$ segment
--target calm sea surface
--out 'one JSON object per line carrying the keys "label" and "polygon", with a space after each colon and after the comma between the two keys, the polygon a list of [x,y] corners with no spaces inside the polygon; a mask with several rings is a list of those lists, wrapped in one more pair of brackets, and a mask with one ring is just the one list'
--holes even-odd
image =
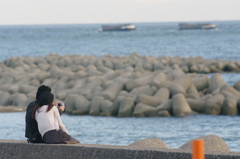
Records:
{"label": "calm sea surface", "polygon": [[[126,56],[136,51],[139,55],[154,56],[168,56],[173,57],[178,55],[182,57],[201,56],[207,59],[235,60],[240,60],[240,21],[233,21],[221,22],[212,22],[216,24],[218,29],[212,30],[192,30],[178,31],[178,23],[136,23],[137,30],[129,32],[98,32],[100,24],[82,25],[46,25],[24,26],[0,26],[0,62],[13,56],[30,56],[35,57],[40,56],[44,56],[50,53],[57,53],[61,55],[72,54],[102,56],[107,54]],[[190,140],[204,135],[215,134],[223,138],[227,143],[232,151],[240,152],[240,116],[224,116],[194,115],[184,118],[167,117],[167,118],[158,117],[150,118],[125,118],[105,117],[75,116],[63,115],[62,118],[69,132],[83,143],[123,145],[127,145],[137,140],[148,138],[157,137],[161,139],[171,148],[177,148]],[[17,139],[24,140],[24,134],[25,124],[24,119],[25,113],[0,113],[0,138],[5,139]],[[223,76],[226,82],[231,85],[240,79],[240,74],[236,73],[225,73]]]}
{"label": "calm sea surface", "polygon": [[47,25],[25,26],[0,26],[0,60],[3,60],[12,56],[43,56],[50,53],[58,53],[62,55],[67,54],[74,54],[102,56],[108,54],[124,56],[136,51],[138,54],[150,56],[174,56],[179,55],[183,57],[196,56],[202,56],[207,59],[221,59],[223,60],[230,59],[234,60],[239,59],[240,47],[240,21],[230,21],[226,22],[212,22],[216,24],[218,29],[212,30],[188,30],[178,31],[178,23],[143,23],[135,24],[138,30],[127,32],[99,32],[98,30],[101,25],[97,24],[85,25]]}
{"label": "calm sea surface", "polygon": [[[63,114],[62,117],[63,122],[71,135],[81,141],[81,143],[96,144],[123,145],[127,145],[141,139],[157,137],[163,140],[169,148],[178,148],[190,140],[201,136],[214,134],[223,138],[233,152],[240,152],[240,129],[239,124],[240,120],[240,116],[223,116],[201,115],[194,115],[184,118],[168,117],[132,118],[99,117],[87,116],[72,116]],[[0,121],[2,121],[0,125],[0,138],[9,139],[25,140],[24,136],[25,130],[25,120],[24,122],[25,112],[19,113],[0,113]]]}

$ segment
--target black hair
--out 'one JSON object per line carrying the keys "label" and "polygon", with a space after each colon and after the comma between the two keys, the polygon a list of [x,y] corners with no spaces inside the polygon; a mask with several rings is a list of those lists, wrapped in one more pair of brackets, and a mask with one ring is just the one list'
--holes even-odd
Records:
{"label": "black hair", "polygon": [[41,85],[38,89],[36,95],[36,99],[39,99],[40,95],[45,92],[51,92],[51,88],[49,86]]}
{"label": "black hair", "polygon": [[44,105],[48,105],[47,111],[46,112],[50,111],[52,109],[53,105],[54,95],[52,93],[48,92],[43,92],[39,97],[39,99],[37,99],[36,104],[33,109],[32,111],[32,115],[31,113],[32,118],[35,118],[35,114],[38,109]]}

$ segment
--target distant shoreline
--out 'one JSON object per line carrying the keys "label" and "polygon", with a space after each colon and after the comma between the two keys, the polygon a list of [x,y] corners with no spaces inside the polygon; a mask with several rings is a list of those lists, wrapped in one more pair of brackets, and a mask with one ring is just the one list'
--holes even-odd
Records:
{"label": "distant shoreline", "polygon": [[26,110],[26,108],[24,107],[10,106],[0,106],[0,113],[4,113],[15,112],[25,112]]}
{"label": "distant shoreline", "polygon": [[[66,24],[62,23],[58,23],[54,24],[56,23],[49,24],[51,23],[41,24],[0,24],[0,27],[11,26],[56,26],[60,25],[58,26],[76,25],[99,25],[99,26],[103,24],[117,24],[130,23],[128,22],[104,22],[102,23],[70,23]],[[192,20],[188,21],[165,21],[159,22],[161,21],[156,22],[158,21],[152,22],[130,22],[133,24],[145,24],[162,23],[172,23],[189,22],[194,22],[192,23],[199,22],[237,22],[239,21],[240,23],[240,20],[236,20],[238,19],[234,20],[207,20],[195,21],[197,20],[190,21]]]}

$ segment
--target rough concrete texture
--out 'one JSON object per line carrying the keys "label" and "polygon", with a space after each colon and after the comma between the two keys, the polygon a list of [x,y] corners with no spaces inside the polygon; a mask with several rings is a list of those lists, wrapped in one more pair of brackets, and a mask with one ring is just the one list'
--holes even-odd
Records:
{"label": "rough concrete texture", "polygon": [[[226,101],[227,106],[222,105],[224,99],[230,96],[239,100],[240,96],[239,86],[239,82],[234,84],[234,87],[226,84],[221,72],[230,72],[228,71],[240,72],[240,60],[235,62],[230,60],[225,61],[215,60],[207,60],[202,57],[181,58],[180,56],[173,57],[165,56],[158,57],[146,56],[141,56],[136,53],[133,53],[128,56],[116,56],[108,55],[100,57],[81,55],[67,55],[61,56],[57,54],[50,54],[43,57],[13,57],[0,62],[0,106],[11,106],[26,107],[28,103],[34,100],[37,89],[40,85],[46,85],[50,86],[55,97],[55,102],[64,102],[66,106],[66,113],[77,115],[103,115],[125,117],[136,116],[140,117],[157,116],[182,116],[187,115],[191,112],[218,115],[240,115],[236,110],[237,105],[236,102]],[[137,112],[143,107],[136,107],[139,103],[158,108],[152,113],[147,114],[139,113],[136,115],[133,111]],[[173,96],[180,93],[184,95],[181,105],[177,105],[174,99],[172,104],[166,109],[166,105],[159,106],[165,102],[171,100]],[[190,98],[207,102],[203,106],[199,102],[197,106],[185,99]],[[0,109],[0,112],[13,111],[19,111],[19,109]],[[107,106],[100,103],[105,100],[111,101]],[[203,73],[216,73],[209,77]],[[223,94],[221,98],[216,98],[215,94]],[[134,99],[134,103],[126,99],[126,97]],[[209,95],[214,97],[208,102]],[[183,108],[189,107],[187,111]],[[168,110],[163,114],[163,110]]]}
{"label": "rough concrete texture", "polygon": [[[230,150],[228,146],[222,138],[216,135],[205,135],[207,136],[203,136],[196,139],[203,139],[204,141],[204,145],[205,151],[211,151],[226,152],[230,152]],[[187,143],[181,146],[180,149],[191,150],[192,140]]]}
{"label": "rough concrete texture", "polygon": [[[59,144],[55,145],[39,144],[34,144],[26,143],[26,141],[8,140],[0,140],[0,159],[7,159],[9,158],[14,159],[73,159],[77,158],[86,159],[135,159],[191,159],[191,151],[187,150],[175,149],[147,148],[133,149],[127,146],[100,145],[86,144],[77,144],[67,145]],[[240,153],[228,152],[230,153],[208,152],[205,155],[205,159],[240,159]]]}
{"label": "rough concrete texture", "polygon": [[130,145],[127,146],[134,148],[145,147],[149,147],[150,149],[150,147],[154,148],[152,147],[157,148],[168,148],[164,141],[160,140],[162,139],[154,138],[150,138],[146,139],[143,139],[130,144]]}

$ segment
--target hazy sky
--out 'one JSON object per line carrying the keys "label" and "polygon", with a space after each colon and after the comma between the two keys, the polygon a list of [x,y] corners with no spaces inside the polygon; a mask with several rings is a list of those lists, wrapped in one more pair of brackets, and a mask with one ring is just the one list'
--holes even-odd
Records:
{"label": "hazy sky", "polygon": [[137,22],[170,22],[175,21],[179,22],[186,21],[205,21],[228,20],[240,20],[240,0],[0,0],[0,25],[11,24],[67,24],[96,23],[121,23],[128,22],[132,23]]}

